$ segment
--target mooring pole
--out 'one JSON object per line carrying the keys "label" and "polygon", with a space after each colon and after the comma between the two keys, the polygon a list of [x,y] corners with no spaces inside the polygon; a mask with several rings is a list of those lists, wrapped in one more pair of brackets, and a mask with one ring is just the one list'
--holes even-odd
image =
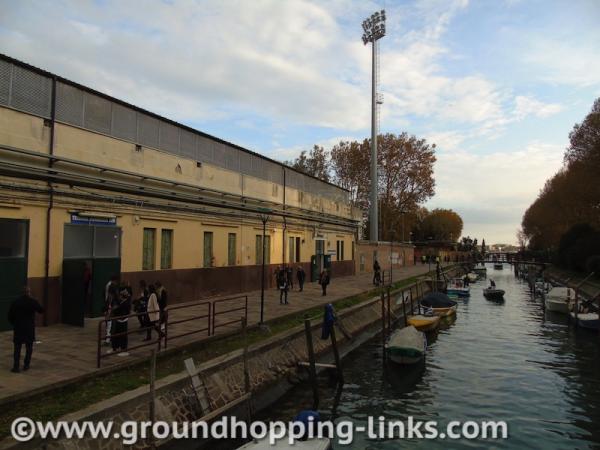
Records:
{"label": "mooring pole", "polygon": [[[149,385],[150,391],[149,414],[149,419],[151,424],[155,423],[156,416],[155,409],[155,390],[156,368],[156,358],[157,354],[155,349],[151,349],[150,364],[150,376]],[[151,432],[149,437],[150,443],[150,448],[155,450],[155,442]]]}
{"label": "mooring pole", "polygon": [[419,288],[420,282],[417,282],[416,293],[417,294],[418,310],[419,316],[421,313],[421,304],[420,299],[422,296],[423,291],[422,284],[421,287],[421,292],[419,295]]}
{"label": "mooring pole", "polygon": [[381,330],[382,340],[383,357],[385,360],[385,355],[386,333],[386,329],[385,308],[385,295],[383,291],[382,291],[380,296],[381,304],[381,321],[382,321],[381,325],[382,331]]}
{"label": "mooring pole", "polygon": [[334,354],[335,361],[339,383],[343,384],[344,382],[343,373],[342,369],[340,356],[339,354],[335,332],[335,328],[333,325],[331,328],[331,341],[332,347]]}
{"label": "mooring pole", "polygon": [[313,410],[317,410],[319,403],[319,396],[316,371],[316,366],[313,343],[312,336],[312,332],[310,319],[305,319],[304,323],[305,325],[305,331],[306,337],[307,349],[309,360],[309,373],[313,390]]}
{"label": "mooring pole", "polygon": [[391,334],[391,323],[392,319],[391,314],[392,316],[391,307],[391,290],[389,286],[388,285],[387,294],[387,307],[388,317],[387,328],[388,334]]}
{"label": "mooring pole", "polygon": [[403,289],[401,293],[402,297],[402,306],[404,321],[406,327],[408,325],[407,318],[405,300],[405,292]]}

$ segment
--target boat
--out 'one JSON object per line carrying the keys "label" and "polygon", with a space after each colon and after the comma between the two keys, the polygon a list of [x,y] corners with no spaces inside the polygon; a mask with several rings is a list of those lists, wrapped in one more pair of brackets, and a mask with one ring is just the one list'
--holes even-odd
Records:
{"label": "boat", "polygon": [[486,288],[484,289],[483,290],[483,294],[485,298],[489,300],[500,301],[504,300],[504,297],[505,291],[501,289],[491,288]]}
{"label": "boat", "polygon": [[427,340],[424,333],[417,330],[414,326],[410,325],[395,331],[390,337],[386,346],[386,352],[390,360],[399,364],[414,364],[418,362],[424,357],[427,346]]}
{"label": "boat", "polygon": [[470,288],[464,284],[463,280],[459,278],[452,279],[448,287],[447,285],[446,294],[461,297],[466,297],[470,296]]}
{"label": "boat", "polygon": [[487,272],[487,267],[486,269],[485,264],[481,263],[483,264],[477,266],[473,268],[473,272],[474,272],[479,275],[484,276],[485,276]]}
{"label": "boat", "polygon": [[565,314],[569,314],[569,304],[571,296],[571,289],[567,287],[559,287],[552,287],[545,295],[545,310]]}
{"label": "boat", "polygon": [[503,270],[503,264],[501,263],[494,263],[493,266],[494,270]]}
{"label": "boat", "polygon": [[407,318],[407,324],[412,326],[421,331],[426,332],[435,330],[439,326],[440,322],[440,317],[435,315],[429,315],[419,314],[417,315],[413,315]]}
{"label": "boat", "polygon": [[571,312],[570,315],[573,318],[577,320],[577,325],[583,328],[586,328],[596,330],[600,329],[600,317],[597,312],[589,313],[577,313]]}
{"label": "boat", "polygon": [[451,299],[445,294],[438,292],[432,292],[434,293],[429,293],[422,299],[420,303],[423,307],[431,309],[435,315],[441,316],[445,316],[450,315],[455,313],[457,308],[457,302]]}
{"label": "boat", "polygon": [[474,272],[469,272],[467,275],[469,282],[473,283],[477,281],[479,278],[479,276]]}
{"label": "boat", "polygon": [[280,439],[275,441],[275,444],[271,445],[269,441],[269,436],[262,439],[251,441],[240,447],[238,447],[238,450],[297,450],[329,450],[332,448],[330,438],[317,438],[309,439],[304,441],[300,440],[295,440],[292,445],[288,441],[288,439]]}

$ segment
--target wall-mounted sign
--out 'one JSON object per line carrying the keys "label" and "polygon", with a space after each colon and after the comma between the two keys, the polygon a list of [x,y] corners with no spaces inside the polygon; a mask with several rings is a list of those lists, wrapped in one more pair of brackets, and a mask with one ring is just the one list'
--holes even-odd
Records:
{"label": "wall-mounted sign", "polygon": [[116,217],[93,217],[89,216],[83,217],[76,214],[71,214],[71,224],[91,225],[100,226],[116,226]]}

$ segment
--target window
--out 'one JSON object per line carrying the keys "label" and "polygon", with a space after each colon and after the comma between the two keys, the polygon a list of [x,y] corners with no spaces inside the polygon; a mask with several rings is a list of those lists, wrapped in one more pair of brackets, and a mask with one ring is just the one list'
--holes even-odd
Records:
{"label": "window", "polygon": [[143,253],[142,270],[155,270],[155,247],[156,229],[152,228],[144,228],[143,233]]}
{"label": "window", "polygon": [[203,262],[203,266],[208,268],[213,266],[213,232],[204,232],[204,247]]}
{"label": "window", "polygon": [[232,266],[236,265],[236,234],[234,233],[229,233],[228,236],[228,266]]}
{"label": "window", "polygon": [[173,230],[169,229],[161,229],[161,269],[172,269],[172,259],[173,237]]}
{"label": "window", "polygon": [[[262,235],[256,235],[256,264],[262,264],[262,256],[263,248],[262,239]],[[264,255],[265,253],[265,264],[270,264],[270,236],[266,235],[265,238]]]}
{"label": "window", "polygon": [[296,254],[295,247],[296,239],[293,237],[289,237],[288,242],[289,242],[288,249],[288,262],[292,263],[296,262]]}
{"label": "window", "polygon": [[26,257],[27,243],[27,222],[19,220],[7,219],[2,219],[0,222],[0,257],[13,258],[22,258]]}
{"label": "window", "polygon": [[300,262],[301,260],[301,239],[300,237],[296,237],[296,262]]}
{"label": "window", "polygon": [[120,249],[121,231],[119,227],[110,226],[76,225],[65,224],[64,230],[63,247],[63,256],[65,259],[74,258],[118,258],[120,255]]}
{"label": "window", "polygon": [[338,240],[337,243],[336,251],[336,255],[337,261],[341,261],[344,260],[344,241],[342,240]]}

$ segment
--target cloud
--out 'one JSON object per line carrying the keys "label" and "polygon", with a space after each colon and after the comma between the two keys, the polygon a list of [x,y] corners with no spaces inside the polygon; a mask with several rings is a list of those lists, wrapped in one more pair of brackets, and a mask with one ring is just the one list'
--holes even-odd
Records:
{"label": "cloud", "polygon": [[[531,142],[522,149],[479,155],[460,150],[449,152],[439,152],[435,168],[436,188],[436,195],[429,203],[429,207],[447,207],[451,205],[462,217],[471,235],[482,236],[483,230],[487,230],[487,239],[515,242],[515,230],[519,227],[522,215],[535,198],[547,179],[556,173],[562,164],[564,145],[552,145],[539,142]],[[507,229],[511,234],[507,235]]]}
{"label": "cloud", "polygon": [[520,120],[530,115],[535,115],[533,116],[544,118],[560,112],[562,109],[561,105],[554,103],[547,104],[537,100],[535,98],[523,96],[517,96],[515,99],[516,106],[514,111],[515,119]]}

